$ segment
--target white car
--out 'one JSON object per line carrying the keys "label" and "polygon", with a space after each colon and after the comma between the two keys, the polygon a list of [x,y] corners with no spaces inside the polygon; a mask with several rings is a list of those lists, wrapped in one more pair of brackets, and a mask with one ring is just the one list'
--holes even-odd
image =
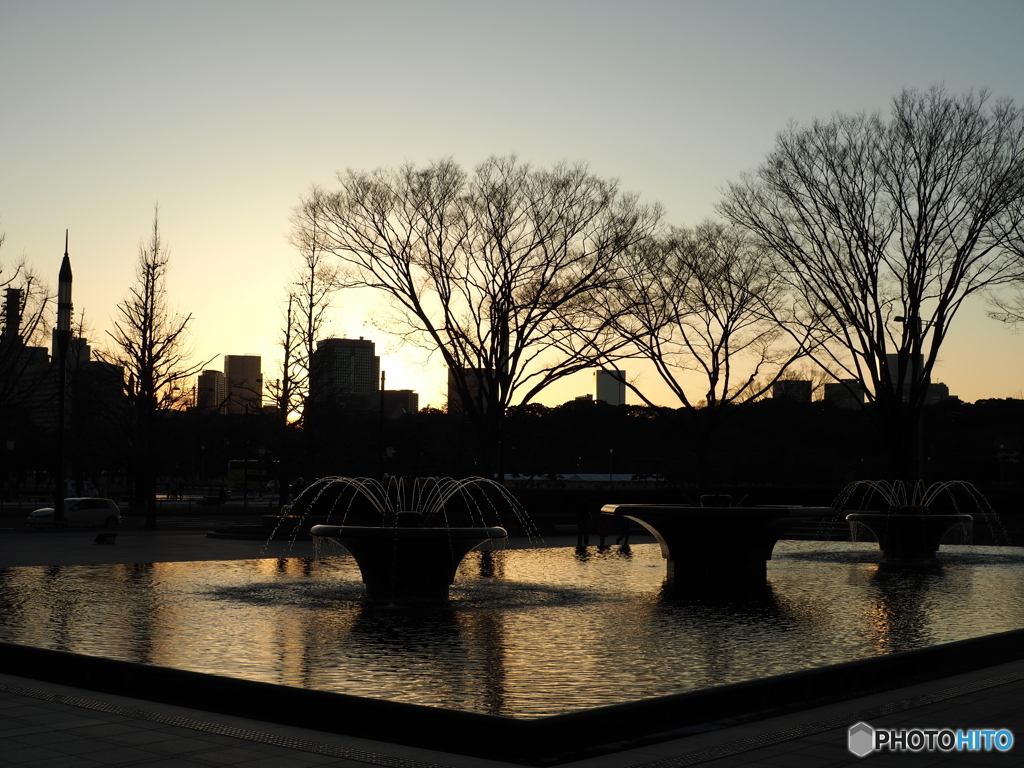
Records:
{"label": "white car", "polygon": [[[112,500],[101,498],[65,498],[64,503],[65,516],[69,528],[91,528],[102,527],[108,529],[116,528],[120,521],[120,510]],[[48,507],[33,511],[28,517],[27,524],[30,528],[41,529],[53,529],[54,507]]]}

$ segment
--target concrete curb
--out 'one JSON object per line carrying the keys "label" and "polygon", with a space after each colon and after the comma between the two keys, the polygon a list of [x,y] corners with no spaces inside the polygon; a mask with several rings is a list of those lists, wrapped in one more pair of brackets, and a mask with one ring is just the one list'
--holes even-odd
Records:
{"label": "concrete curb", "polygon": [[574,713],[527,720],[442,709],[231,678],[0,642],[0,672],[113,694],[289,725],[473,756],[540,766],[593,756],[886,691],[1024,658],[1024,629],[811,670]]}

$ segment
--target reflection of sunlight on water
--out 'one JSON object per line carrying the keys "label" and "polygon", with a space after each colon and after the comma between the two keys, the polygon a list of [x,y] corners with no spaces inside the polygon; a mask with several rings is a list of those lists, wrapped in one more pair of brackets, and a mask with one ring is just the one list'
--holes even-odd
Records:
{"label": "reflection of sunlight on water", "polygon": [[381,607],[364,603],[357,569],[349,557],[222,562],[0,569],[0,640],[292,685],[506,715],[539,716],[755,678],[1006,630],[1024,626],[1024,553],[1010,548],[945,548],[941,567],[895,570],[879,564],[875,545],[782,541],[769,565],[769,587],[759,599],[708,602],[678,598],[663,590],[664,564],[656,544],[632,546],[628,557],[616,547],[581,558],[570,549],[471,553],[462,564],[447,606],[426,608]]}

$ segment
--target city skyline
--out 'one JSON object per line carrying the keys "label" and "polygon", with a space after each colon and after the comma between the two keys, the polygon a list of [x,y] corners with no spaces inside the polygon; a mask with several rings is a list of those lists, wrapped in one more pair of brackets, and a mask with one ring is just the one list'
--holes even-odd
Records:
{"label": "city skyline", "polygon": [[[802,124],[840,112],[885,110],[899,90],[943,84],[950,93],[989,87],[993,96],[1024,103],[1024,55],[1015,38],[1024,21],[1024,7],[1012,2],[852,3],[682,3],[519,5],[444,3],[424,8],[405,3],[269,6],[45,2],[0,5],[0,57],[11,75],[0,86],[5,105],[5,183],[0,191],[0,231],[8,235],[0,259],[8,267],[23,256],[54,286],[67,227],[75,276],[75,315],[85,309],[89,344],[102,348],[116,306],[130,288],[137,248],[159,203],[162,232],[171,252],[168,301],[191,315],[195,361],[213,360],[225,349],[243,349],[263,357],[265,378],[275,379],[275,341],[287,282],[300,255],[287,241],[291,211],[314,183],[330,189],[336,171],[425,163],[448,155],[468,169],[492,155],[513,153],[541,168],[564,160],[588,162],[593,172],[666,207],[667,224],[693,226],[714,213],[722,187],[756,167],[790,120]],[[1024,338],[986,317],[986,306],[977,300],[958,315],[934,376],[967,401],[1024,393]],[[390,388],[418,390],[422,405],[443,406],[446,380],[443,361],[388,337],[369,319],[382,308],[366,295],[342,291],[325,336],[377,338]],[[538,398],[551,406],[590,390],[586,374],[563,381]],[[643,387],[655,379],[630,363]]]}
{"label": "city skyline", "polygon": [[[334,405],[346,410],[364,411],[377,409],[383,403],[389,414],[414,412],[418,410],[418,393],[409,389],[380,389],[380,358],[374,354],[374,342],[361,337],[357,339],[324,338],[318,340],[312,368],[313,380],[309,383],[308,402],[315,405]],[[261,356],[252,354],[225,354],[221,356],[221,369],[207,367],[195,376],[194,387],[184,387],[184,407],[194,406],[201,411],[238,414],[263,409],[277,409],[273,389],[278,383],[270,380],[270,388],[264,385]]]}

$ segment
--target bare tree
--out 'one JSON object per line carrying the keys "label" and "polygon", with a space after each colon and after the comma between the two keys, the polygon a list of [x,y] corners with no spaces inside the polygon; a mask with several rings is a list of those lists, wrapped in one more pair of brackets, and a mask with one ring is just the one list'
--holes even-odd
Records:
{"label": "bare tree", "polygon": [[[280,361],[280,378],[267,383],[277,410],[278,462],[278,482],[279,500],[282,505],[287,502],[297,434],[295,429],[305,423],[316,345],[326,331],[328,317],[339,287],[337,259],[320,247],[317,236],[318,205],[297,211],[293,238],[303,258],[287,288],[284,317],[279,337]],[[309,195],[312,200],[323,194],[315,187]]]}
{"label": "bare tree", "polygon": [[[635,196],[620,193],[616,182],[594,177],[584,166],[560,164],[549,170],[534,169],[512,157],[493,157],[468,174],[451,160],[436,161],[421,169],[409,164],[397,169],[339,174],[340,189],[329,194],[315,191],[302,202],[300,218],[308,222],[315,216],[323,226],[315,238],[322,248],[338,256],[346,268],[344,285],[374,288],[390,298],[395,312],[388,326],[406,340],[439,351],[450,371],[461,409],[473,425],[481,445],[482,471],[500,468],[501,435],[506,409],[514,403],[527,403],[552,382],[594,363],[595,327],[582,347],[572,347],[570,341],[588,319],[586,310],[619,280],[621,254],[651,234],[661,214],[657,206],[641,205]],[[300,222],[300,237],[312,231]]]}
{"label": "bare tree", "polygon": [[778,136],[776,146],[760,169],[729,186],[720,210],[735,223],[748,229],[772,252],[781,274],[799,299],[799,311],[789,318],[784,327],[813,335],[820,362],[865,385],[895,472],[901,477],[910,477],[920,419],[934,365],[953,318],[966,299],[985,290],[1020,278],[1021,221],[1024,214],[1024,114],[1008,100],[991,103],[986,91],[952,96],[937,87],[927,92],[905,91],[894,99],[888,120],[880,114],[838,115],[805,127],[792,125]]}
{"label": "bare tree", "polygon": [[[785,286],[761,247],[744,230],[708,220],[693,229],[674,229],[665,237],[652,240],[633,251],[634,261],[627,280],[622,282],[615,301],[606,306],[608,321],[633,350],[633,355],[650,363],[660,383],[667,387],[689,418],[687,434],[694,440],[691,463],[701,484],[712,480],[710,473],[715,464],[714,436],[738,405],[760,399],[796,360],[806,354],[806,347],[781,331],[776,319],[785,307]],[[635,381],[626,383],[648,406],[655,404]]]}
{"label": "bare tree", "polygon": [[191,350],[187,347],[187,330],[192,316],[176,314],[168,305],[166,287],[169,254],[160,235],[157,209],[155,213],[151,236],[140,244],[134,284],[125,299],[117,306],[118,316],[108,334],[112,343],[108,350],[99,354],[99,358],[122,369],[124,391],[129,407],[126,426],[129,435],[136,499],[146,509],[146,528],[156,528],[156,482],[155,453],[160,412],[176,408],[180,403],[182,389],[175,386],[180,382],[196,375],[210,362],[190,363]]}
{"label": "bare tree", "polygon": [[1018,289],[1012,296],[991,296],[990,301],[991,310],[989,314],[990,317],[1012,327],[1016,332],[1024,322],[1024,291]]}
{"label": "bare tree", "polygon": [[294,347],[291,356],[292,371],[289,378],[295,402],[294,410],[304,417],[312,374],[316,344],[323,337],[336,295],[341,286],[338,261],[320,242],[319,232],[324,228],[318,219],[322,214],[325,195],[321,189],[314,187],[307,197],[304,205],[296,211],[293,220],[293,241],[302,256],[302,262],[296,270],[288,294],[288,320],[290,327],[286,337]]}
{"label": "bare tree", "polygon": [[276,410],[276,422],[275,429],[277,437],[278,501],[282,506],[288,502],[295,428],[300,420],[308,391],[308,377],[298,363],[301,355],[300,339],[296,327],[294,315],[295,295],[289,293],[279,340],[281,355],[280,367],[281,379],[267,381],[267,386]]}
{"label": "bare tree", "polygon": [[[0,286],[3,290],[2,304],[0,304],[0,403],[9,408],[21,406],[34,397],[42,380],[49,375],[44,347],[49,343],[46,333],[52,319],[53,297],[45,283],[23,258],[7,271],[0,262]],[[0,232],[0,248],[6,238]]]}
{"label": "bare tree", "polygon": [[275,408],[282,418],[284,424],[289,424],[298,419],[304,402],[303,385],[306,379],[301,377],[298,361],[300,354],[299,340],[295,325],[294,313],[295,295],[289,292],[277,343],[281,354],[279,379],[268,380],[266,386]]}
{"label": "bare tree", "polygon": [[[59,389],[54,383],[56,369],[49,361],[44,339],[52,317],[53,297],[44,283],[23,259],[7,269],[0,261],[0,331],[0,439],[9,447],[15,445],[22,456],[28,455],[27,447],[33,444],[33,435],[39,435],[40,415],[52,413],[52,398]],[[26,463],[11,461],[12,453],[7,450],[5,466],[0,471],[0,480],[12,488],[24,478],[13,468],[20,463],[24,471]],[[0,247],[5,239],[0,232]]]}

